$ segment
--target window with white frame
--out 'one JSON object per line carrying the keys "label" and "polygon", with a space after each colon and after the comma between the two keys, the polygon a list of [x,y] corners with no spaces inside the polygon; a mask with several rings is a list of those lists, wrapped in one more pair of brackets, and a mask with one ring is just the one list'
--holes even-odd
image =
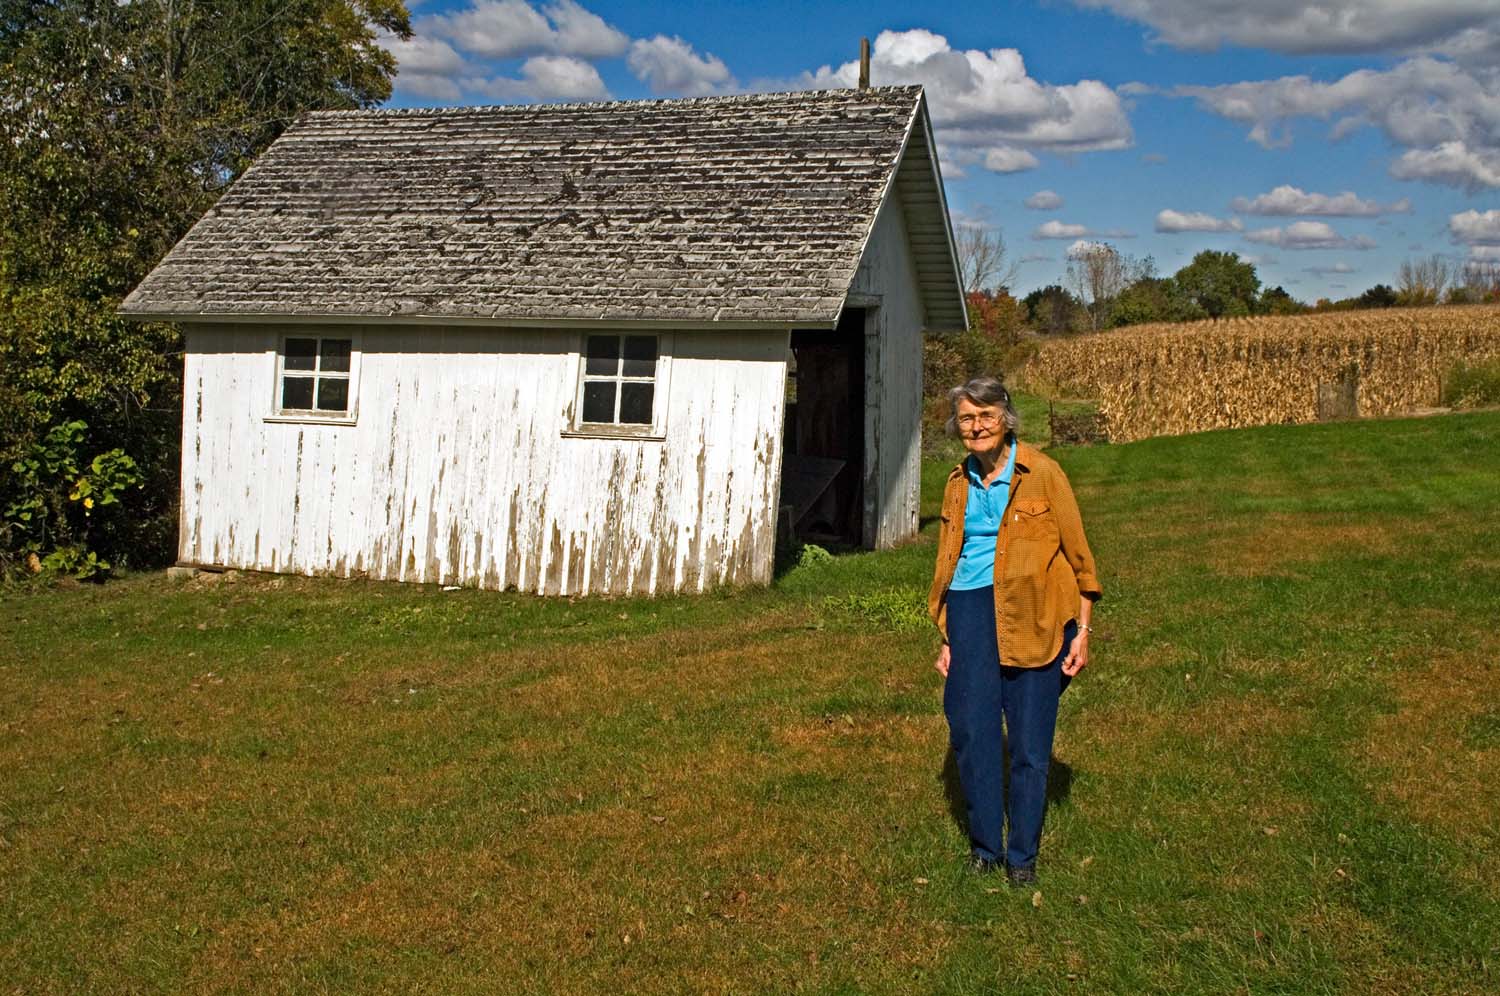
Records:
{"label": "window with white frame", "polygon": [[313,336],[285,336],[278,357],[276,410],[279,415],[346,418],[353,412],[352,370],[354,357],[353,340],[349,338]]}
{"label": "window with white frame", "polygon": [[661,343],[659,335],[603,334],[590,333],[584,336],[581,379],[578,402],[579,428],[612,427],[650,431],[659,424],[656,417],[658,398],[662,386],[658,380],[662,357]]}

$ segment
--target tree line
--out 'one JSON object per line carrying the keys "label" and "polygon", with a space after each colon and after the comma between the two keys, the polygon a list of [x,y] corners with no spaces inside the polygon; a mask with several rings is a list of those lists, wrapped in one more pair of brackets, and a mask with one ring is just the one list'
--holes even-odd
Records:
{"label": "tree line", "polygon": [[1159,275],[1152,257],[1137,259],[1106,243],[1084,243],[1073,247],[1063,281],[1038,288],[1017,299],[1008,288],[1019,267],[1010,262],[999,230],[962,224],[955,233],[961,273],[970,306],[970,328],[1012,340],[1027,331],[1045,334],[1097,331],[1136,324],[1357,309],[1500,302],[1500,261],[1470,261],[1457,267],[1440,254],[1402,262],[1392,284],[1378,283],[1351,297],[1302,302],[1281,286],[1264,287],[1253,263],[1232,252],[1205,250],[1172,275]]}

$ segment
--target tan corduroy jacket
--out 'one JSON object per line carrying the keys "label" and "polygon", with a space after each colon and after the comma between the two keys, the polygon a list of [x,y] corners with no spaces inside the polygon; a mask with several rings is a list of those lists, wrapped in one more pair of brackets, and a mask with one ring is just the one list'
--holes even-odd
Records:
{"label": "tan corduroy jacket", "polygon": [[[1016,461],[1006,509],[997,538],[994,587],[998,645],[1002,662],[1008,666],[1039,667],[1052,662],[1061,648],[1066,623],[1077,618],[1080,595],[1096,599],[1103,597],[1077,505],[1066,476],[1057,463],[1028,444],[1017,442]],[[929,614],[946,639],[946,598],[961,553],[969,482],[962,462],[950,474],[944,491],[935,572],[929,596]]]}

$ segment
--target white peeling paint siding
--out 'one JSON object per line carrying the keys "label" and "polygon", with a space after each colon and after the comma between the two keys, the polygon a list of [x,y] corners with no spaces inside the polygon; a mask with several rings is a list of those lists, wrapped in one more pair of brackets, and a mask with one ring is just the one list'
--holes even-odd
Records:
{"label": "white peeling paint siding", "polygon": [[[876,483],[874,547],[887,548],[914,537],[918,528],[920,497],[922,384],[924,311],[900,199],[893,189],[880,210],[851,288],[856,303],[865,296],[879,297],[879,306],[872,314],[873,334],[878,336],[878,362],[867,366],[867,434],[867,453],[875,454],[875,467],[869,468]],[[868,446],[871,430],[875,446]]]}
{"label": "white peeling paint siding", "polygon": [[[788,336],[785,332],[679,332],[664,340],[672,349],[664,440],[567,437],[577,381],[580,335],[570,331],[396,326],[277,327],[253,325],[203,325],[187,329],[179,560],[185,563],[314,575],[357,576],[558,594],[699,591],[721,584],[768,583],[772,573]],[[266,421],[275,400],[275,354],[282,333],[357,336],[357,419],[353,425]]]}

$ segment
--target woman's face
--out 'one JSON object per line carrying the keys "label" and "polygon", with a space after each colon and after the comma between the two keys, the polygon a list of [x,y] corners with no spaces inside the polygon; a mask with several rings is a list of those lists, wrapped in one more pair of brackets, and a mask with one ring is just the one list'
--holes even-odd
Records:
{"label": "woman's face", "polygon": [[960,398],[957,404],[955,420],[963,443],[972,454],[995,454],[1002,446],[1006,435],[1002,409],[997,406],[979,406],[967,398]]}

